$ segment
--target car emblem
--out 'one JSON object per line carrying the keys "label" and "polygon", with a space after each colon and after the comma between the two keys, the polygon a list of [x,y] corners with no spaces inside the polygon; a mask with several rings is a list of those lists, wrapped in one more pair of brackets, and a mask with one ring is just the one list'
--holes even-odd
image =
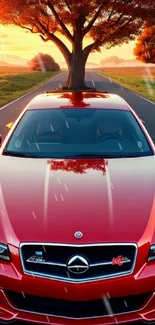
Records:
{"label": "car emblem", "polygon": [[116,265],[121,266],[125,263],[128,262],[132,262],[126,257],[124,257],[120,255],[121,256],[119,256],[115,258],[115,256],[112,260],[112,265]]}
{"label": "car emblem", "polygon": [[71,272],[75,274],[79,274],[84,273],[89,270],[89,264],[87,260],[84,257],[77,255],[73,257],[67,262],[67,269]]}
{"label": "car emblem", "polygon": [[83,237],[83,233],[79,231],[78,231],[74,233],[74,237],[78,239],[81,239]]}
{"label": "car emblem", "polygon": [[29,257],[26,261],[27,262],[34,263],[38,263],[45,262],[45,259],[43,257],[43,252],[41,251],[35,251],[35,255]]}

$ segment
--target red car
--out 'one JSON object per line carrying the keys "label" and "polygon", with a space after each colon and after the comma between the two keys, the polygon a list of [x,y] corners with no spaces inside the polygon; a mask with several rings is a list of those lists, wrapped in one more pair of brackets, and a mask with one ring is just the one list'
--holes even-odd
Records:
{"label": "red car", "polygon": [[91,325],[131,323],[137,321],[148,323],[155,322],[155,150],[154,145],[143,124],[129,105],[118,95],[99,92],[54,92],[37,96],[31,101],[11,128],[1,147],[0,158],[0,321],[7,323],[18,320],[38,323],[58,325],[87,324]]}

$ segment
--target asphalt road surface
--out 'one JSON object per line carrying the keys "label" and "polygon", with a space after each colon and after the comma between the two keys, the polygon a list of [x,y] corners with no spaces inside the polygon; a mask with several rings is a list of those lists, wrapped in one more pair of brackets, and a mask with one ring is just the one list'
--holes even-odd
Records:
{"label": "asphalt road surface", "polygon": [[[102,90],[117,94],[123,97],[136,112],[142,119],[145,123],[145,125],[154,142],[155,142],[155,103],[154,103],[130,90],[121,86],[117,84],[110,78],[104,77],[98,73],[94,72],[86,72],[86,84],[90,87],[95,87]],[[3,140],[9,130],[5,126],[11,122],[14,122],[26,105],[32,98],[40,93],[46,92],[54,89],[59,86],[63,86],[67,77],[67,73],[65,72],[58,75],[38,88],[27,94],[0,108],[0,133],[3,136]]]}
{"label": "asphalt road surface", "polygon": [[[131,91],[117,84],[110,78],[105,77],[95,72],[86,72],[86,84],[90,87],[95,87],[102,90],[117,94],[123,97],[144,121],[147,129],[155,143],[155,103],[154,103]],[[14,122],[18,116],[31,99],[35,96],[41,93],[49,91],[59,86],[63,86],[67,77],[67,73],[61,73],[55,77],[51,80],[47,82],[42,86],[25,95],[2,107],[0,107],[0,133],[4,138],[9,130],[5,126],[11,122]],[[18,322],[16,323],[12,323],[17,325],[28,324],[23,322]]]}

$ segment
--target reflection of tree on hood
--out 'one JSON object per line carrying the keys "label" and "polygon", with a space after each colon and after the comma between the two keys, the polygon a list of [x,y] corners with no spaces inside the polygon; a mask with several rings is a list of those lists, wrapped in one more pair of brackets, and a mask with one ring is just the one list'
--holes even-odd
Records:
{"label": "reflection of tree on hood", "polygon": [[106,98],[109,96],[102,93],[97,93],[93,92],[93,96],[91,93],[73,92],[71,93],[65,93],[60,96],[60,98],[69,99],[70,103],[70,105],[64,105],[60,107],[63,107],[68,108],[73,106],[74,107],[82,108],[86,107],[90,107],[90,104],[86,103],[85,100],[85,99],[98,98]]}
{"label": "reflection of tree on hood", "polygon": [[106,171],[106,167],[108,164],[108,162],[101,158],[97,159],[74,159],[68,160],[68,159],[56,161],[54,160],[50,160],[49,159],[48,164],[50,164],[50,170],[55,170],[55,171],[59,170],[63,171],[72,172],[79,174],[85,174],[88,169],[92,169],[98,171],[102,171],[103,175],[105,175]]}

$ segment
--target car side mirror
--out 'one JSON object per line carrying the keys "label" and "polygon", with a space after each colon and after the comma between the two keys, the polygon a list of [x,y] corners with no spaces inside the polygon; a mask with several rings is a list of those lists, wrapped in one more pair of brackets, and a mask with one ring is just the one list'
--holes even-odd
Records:
{"label": "car side mirror", "polygon": [[2,144],[2,135],[0,135],[0,148]]}

